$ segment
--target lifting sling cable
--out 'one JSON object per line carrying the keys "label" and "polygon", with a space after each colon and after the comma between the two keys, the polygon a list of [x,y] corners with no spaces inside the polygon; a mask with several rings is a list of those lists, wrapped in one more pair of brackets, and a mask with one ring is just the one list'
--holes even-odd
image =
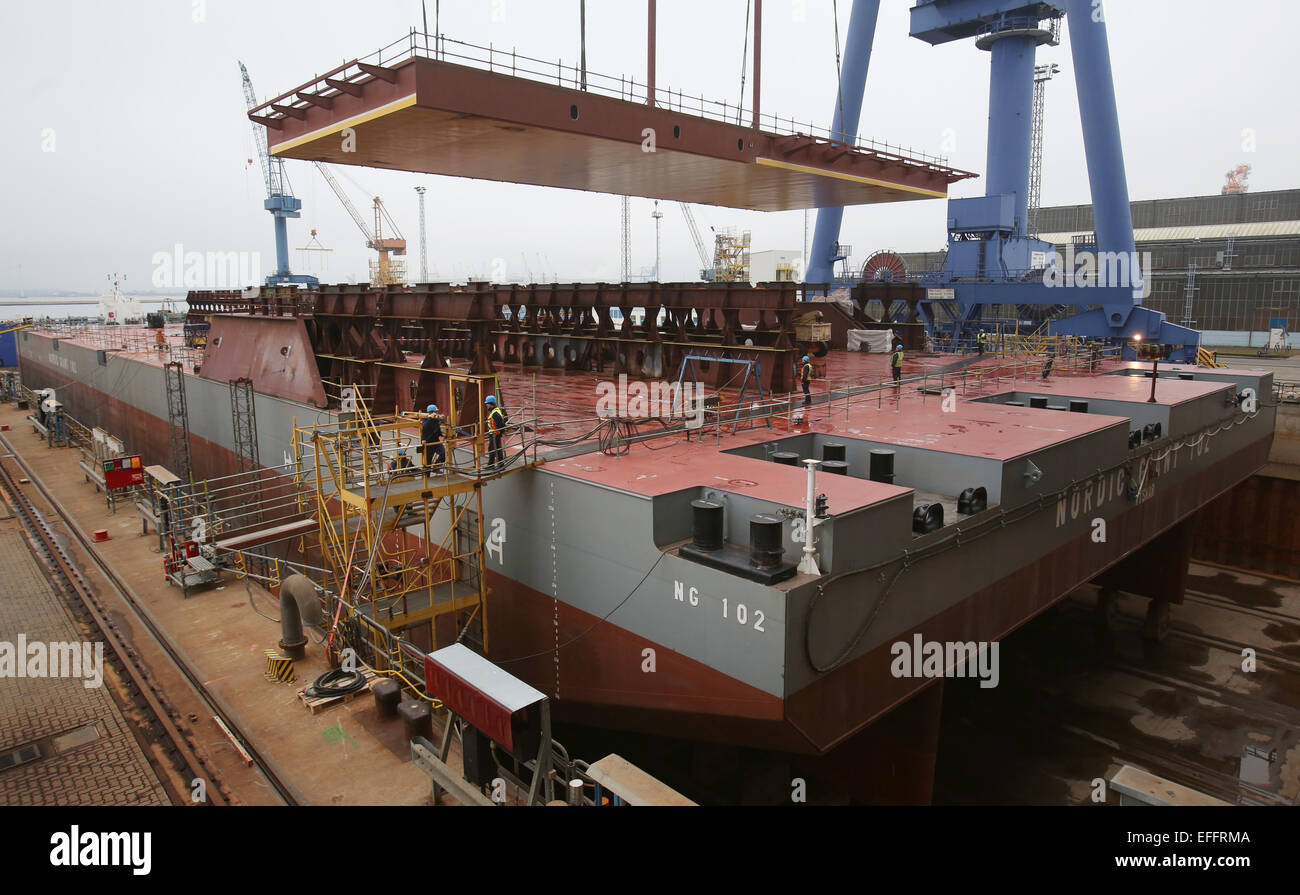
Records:
{"label": "lifting sling cable", "polygon": [[[846,125],[845,120],[843,102],[841,60],[841,46],[838,29],[838,0],[833,0],[834,37],[837,78],[837,104],[839,112],[839,136],[846,144],[850,142],[844,131]],[[833,132],[831,136],[832,140],[836,140],[836,136]]]}
{"label": "lifting sling cable", "polygon": [[749,40],[749,31],[751,0],[747,0],[746,15],[743,36],[742,66],[740,84],[740,92],[737,113],[737,124],[742,124],[747,66],[747,55]]}

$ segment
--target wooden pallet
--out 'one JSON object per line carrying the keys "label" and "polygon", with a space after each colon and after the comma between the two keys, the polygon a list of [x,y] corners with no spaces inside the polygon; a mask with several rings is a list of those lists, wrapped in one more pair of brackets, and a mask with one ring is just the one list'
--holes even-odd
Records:
{"label": "wooden pallet", "polygon": [[367,668],[363,668],[362,673],[365,678],[365,686],[361,689],[344,695],[323,697],[307,697],[306,692],[306,687],[298,691],[298,697],[309,711],[313,715],[334,705],[347,703],[358,697],[369,693],[373,684],[382,677]]}

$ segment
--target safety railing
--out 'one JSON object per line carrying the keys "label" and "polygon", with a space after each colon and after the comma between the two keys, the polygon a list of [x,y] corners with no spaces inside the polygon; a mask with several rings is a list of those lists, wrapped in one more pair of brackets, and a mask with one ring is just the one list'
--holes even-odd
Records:
{"label": "safety railing", "polygon": [[182,324],[175,324],[165,327],[161,341],[156,330],[136,325],[115,325],[84,321],[56,321],[33,326],[30,331],[62,341],[74,341],[92,348],[116,353],[157,357],[164,363],[179,362],[191,369],[203,359],[203,346],[188,344]]}
{"label": "safety railing", "polygon": [[[298,466],[291,464],[282,466],[263,468],[179,486],[176,492],[169,495],[172,519],[179,528],[175,533],[180,540],[193,540],[223,562],[242,550],[232,542],[222,545],[234,536],[248,536],[258,532],[269,533],[253,540],[260,546],[301,537],[304,531],[293,528],[294,523],[303,522],[306,490],[296,476]],[[283,536],[273,537],[277,529],[284,529]]]}
{"label": "safety railing", "polygon": [[[954,395],[966,399],[992,395],[1053,376],[1094,374],[1121,360],[1121,348],[1109,347],[1094,352],[1091,345],[1076,351],[1031,355],[991,354],[977,366],[951,372],[925,372],[895,380],[882,379],[874,382],[851,381],[829,384],[814,394],[811,405],[805,405],[801,391],[771,396],[763,401],[728,401],[722,396],[704,412],[702,425],[687,427],[686,420],[632,420],[641,423],[660,422],[659,426],[638,433],[623,420],[595,418],[598,430],[575,444],[567,453],[577,453],[592,449],[592,444],[610,454],[625,453],[631,445],[667,437],[720,441],[734,430],[737,421],[764,425],[783,424],[792,431],[811,408],[837,416],[842,409],[846,425],[855,410],[867,409],[901,411],[904,398],[924,403]],[[607,427],[618,427],[613,433]]]}
{"label": "safety railing", "polygon": [[1052,46],[1060,43],[1061,23],[1061,16],[1048,17],[1044,26],[1044,18],[1032,15],[1001,15],[981,26],[976,35],[980,37],[1004,32],[1029,31],[1046,31],[1051,34]]}

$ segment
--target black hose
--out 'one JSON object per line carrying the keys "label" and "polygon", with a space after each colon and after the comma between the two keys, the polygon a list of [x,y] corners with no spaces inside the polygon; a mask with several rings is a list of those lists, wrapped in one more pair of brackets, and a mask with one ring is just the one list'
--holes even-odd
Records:
{"label": "black hose", "polygon": [[305,692],[308,697],[334,697],[346,695],[363,690],[366,686],[367,682],[363,672],[359,671],[346,671],[339,668],[326,672],[317,678],[312,686],[307,688]]}

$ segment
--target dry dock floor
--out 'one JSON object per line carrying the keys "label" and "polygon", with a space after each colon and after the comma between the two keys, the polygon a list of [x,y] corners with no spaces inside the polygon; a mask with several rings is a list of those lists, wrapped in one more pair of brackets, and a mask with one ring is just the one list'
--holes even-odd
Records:
{"label": "dry dock floor", "polygon": [[[279,636],[278,605],[263,589],[229,577],[219,586],[193,590],[188,600],[164,578],[156,533],[141,536],[141,521],[132,504],[123,500],[110,514],[103,495],[84,479],[78,449],[48,447],[25,422],[26,412],[0,404],[0,421],[11,428],[3,435],[86,534],[106,528],[112,539],[93,547],[129,585],[158,627],[166,632],[208,689],[235,718],[247,737],[304,804],[429,805],[429,779],[411,763],[401,721],[380,719],[368,694],[311,715],[296,694],[327,669],[321,646],[312,641],[291,685],[270,682],[264,677],[267,649],[275,649]],[[144,657],[182,716],[196,715],[189,725],[205,755],[239,804],[278,804],[280,800],[259,772],[246,766],[212,720],[212,715],[149,634],[74,543],[66,546]],[[0,569],[5,577],[25,575],[20,566],[0,556]],[[45,503],[33,485],[22,486],[41,508]],[[461,758],[454,742],[449,763],[458,770]]]}
{"label": "dry dock floor", "polygon": [[[1166,640],[1153,644],[1140,637],[1147,600],[1122,594],[1114,615],[1103,623],[1096,612],[1097,588],[1087,585],[1001,642],[1001,681],[997,688],[980,689],[970,681],[947,680],[935,799],[939,804],[1092,804],[1092,780],[1111,777],[1122,764],[1133,765],[1233,804],[1300,805],[1300,583],[1194,562],[1184,604],[1175,606]],[[1255,671],[1243,670],[1246,649],[1254,650]]]}
{"label": "dry dock floor", "polygon": [[[167,805],[169,798],[110,691],[121,683],[106,672],[94,687],[94,676],[83,671],[83,677],[0,678],[0,754],[36,747],[39,757],[30,761],[28,751],[20,762],[0,772],[0,806],[93,805],[108,802],[125,805]],[[15,644],[20,633],[25,635],[27,643],[68,643],[84,640],[84,631],[66,610],[29,547],[19,520],[6,515],[0,522],[0,639]]]}

